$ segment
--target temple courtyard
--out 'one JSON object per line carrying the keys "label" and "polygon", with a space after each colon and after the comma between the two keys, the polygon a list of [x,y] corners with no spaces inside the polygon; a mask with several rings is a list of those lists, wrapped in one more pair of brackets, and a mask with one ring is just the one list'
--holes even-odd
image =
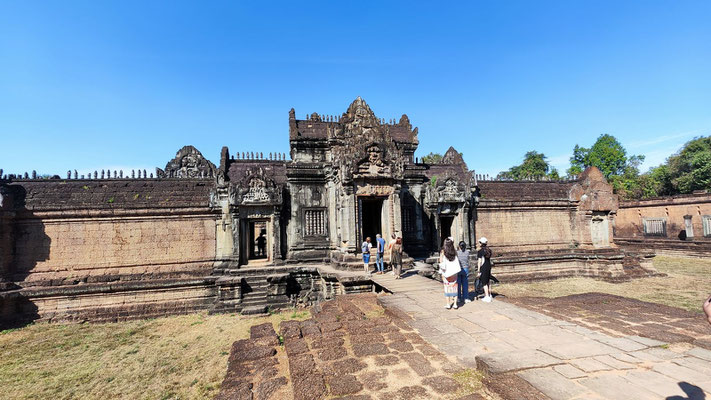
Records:
{"label": "temple courtyard", "polygon": [[4,398],[134,398],[167,399],[200,398],[308,399],[317,398],[382,399],[448,398],[553,399],[704,399],[711,391],[711,330],[699,309],[711,284],[711,260],[656,257],[653,266],[665,276],[646,277],[613,284],[589,278],[572,278],[526,283],[502,283],[493,288],[498,295],[491,304],[474,301],[455,310],[444,310],[440,283],[411,272],[399,282],[387,274],[373,278],[383,290],[379,293],[342,296],[309,309],[297,309],[256,317],[228,314],[216,315],[196,314],[114,323],[58,324],[39,323],[0,332],[0,383]]}

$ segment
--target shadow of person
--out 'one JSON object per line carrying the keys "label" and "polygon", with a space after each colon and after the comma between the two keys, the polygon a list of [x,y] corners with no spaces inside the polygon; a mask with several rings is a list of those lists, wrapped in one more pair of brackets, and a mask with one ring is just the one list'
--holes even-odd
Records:
{"label": "shadow of person", "polygon": [[10,218],[5,220],[2,229],[2,246],[11,250],[5,263],[4,277],[7,282],[5,286],[7,290],[0,292],[0,329],[13,328],[22,326],[40,318],[38,307],[30,298],[26,297],[23,287],[26,279],[39,262],[48,260],[50,251],[51,239],[45,232],[45,226],[42,220],[26,207],[27,189],[21,184],[17,183],[3,184],[3,193],[7,201],[2,203],[2,211],[10,212]]}
{"label": "shadow of person", "polygon": [[687,397],[677,396],[670,396],[665,399],[667,400],[705,400],[706,396],[701,388],[687,382],[679,382],[678,384]]}

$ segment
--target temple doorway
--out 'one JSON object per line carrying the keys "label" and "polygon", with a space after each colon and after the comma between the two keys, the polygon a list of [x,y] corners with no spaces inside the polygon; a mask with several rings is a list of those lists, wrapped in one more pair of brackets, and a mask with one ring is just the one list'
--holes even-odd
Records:
{"label": "temple doorway", "polygon": [[271,243],[269,232],[269,219],[250,219],[243,222],[242,245],[243,258],[242,256],[243,263],[251,265],[267,263],[271,260],[271,253],[270,249]]}
{"label": "temple doorway", "polygon": [[367,237],[371,237],[371,243],[375,244],[376,234],[380,233],[383,236],[382,216],[384,199],[375,197],[360,197],[360,215],[361,237],[363,241]]}
{"label": "temple doorway", "polygon": [[452,236],[452,228],[454,216],[440,216],[440,223],[441,227],[440,232],[440,240],[439,245],[441,246],[444,242],[445,239]]}

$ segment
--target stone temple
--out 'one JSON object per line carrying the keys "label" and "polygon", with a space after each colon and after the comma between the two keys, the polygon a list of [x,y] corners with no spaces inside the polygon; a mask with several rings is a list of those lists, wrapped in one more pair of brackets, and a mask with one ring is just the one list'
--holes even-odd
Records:
{"label": "stone temple", "polygon": [[0,314],[3,320],[116,320],[205,310],[250,312],[313,302],[342,294],[377,289],[368,276],[348,271],[362,271],[359,246],[365,237],[398,235],[403,238],[408,265],[426,266],[447,236],[472,246],[480,236],[488,237],[495,255],[495,274],[501,279],[535,279],[566,276],[592,276],[613,280],[650,271],[649,253],[624,251],[614,243],[613,230],[619,202],[599,170],[592,168],[570,181],[497,181],[475,174],[451,146],[440,163],[422,163],[414,156],[419,144],[418,132],[405,114],[398,120],[380,119],[359,96],[340,117],[314,114],[298,120],[293,109],[288,112],[290,155],[222,150],[218,166],[188,145],[154,175],[135,170],[130,177],[110,171],[97,171],[85,177],[69,171],[66,178],[38,179],[34,173],[0,175]]}

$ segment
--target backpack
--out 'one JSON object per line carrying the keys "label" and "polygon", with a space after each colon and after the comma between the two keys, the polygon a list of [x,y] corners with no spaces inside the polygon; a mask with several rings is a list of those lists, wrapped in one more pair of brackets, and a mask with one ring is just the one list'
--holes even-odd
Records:
{"label": "backpack", "polygon": [[363,242],[362,249],[362,253],[369,253],[368,243],[367,242]]}

